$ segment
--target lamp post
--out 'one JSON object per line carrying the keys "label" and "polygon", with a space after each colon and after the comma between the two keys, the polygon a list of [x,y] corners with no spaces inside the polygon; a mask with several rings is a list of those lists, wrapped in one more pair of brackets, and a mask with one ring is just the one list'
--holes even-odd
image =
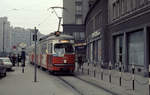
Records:
{"label": "lamp post", "polygon": [[37,45],[36,47],[37,36],[38,28],[37,30],[35,26],[35,29],[33,37],[33,41],[35,41],[35,57],[34,61],[35,59],[34,63],[35,61],[34,65],[35,69],[34,76],[34,82],[37,82],[37,66],[36,62],[37,64],[36,60],[36,56],[37,58],[36,53],[36,49]]}

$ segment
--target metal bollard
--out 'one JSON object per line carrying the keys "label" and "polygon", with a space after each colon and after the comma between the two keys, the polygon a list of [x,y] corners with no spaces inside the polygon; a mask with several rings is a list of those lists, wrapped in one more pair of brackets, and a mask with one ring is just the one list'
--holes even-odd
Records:
{"label": "metal bollard", "polygon": [[24,73],[24,67],[22,67],[22,73]]}
{"label": "metal bollard", "polygon": [[89,67],[88,69],[88,76],[89,74]]}
{"label": "metal bollard", "polygon": [[101,64],[101,80],[103,80],[103,61]]}
{"label": "metal bollard", "polygon": [[136,66],[132,65],[132,75],[133,73],[132,78],[132,89],[135,90],[135,83],[134,82],[135,78],[134,73],[135,75],[135,67]]}
{"label": "metal bollard", "polygon": [[110,60],[109,65],[109,81],[111,84],[111,75],[112,65]]}
{"label": "metal bollard", "polygon": [[83,65],[82,67],[82,74],[83,72]]}
{"label": "metal bollard", "polygon": [[122,81],[121,76],[121,62],[119,68],[120,75],[119,82],[120,86],[122,85],[121,82],[122,84],[121,79]]}
{"label": "metal bollard", "polygon": [[94,77],[96,77],[96,70],[94,68]]}
{"label": "metal bollard", "polygon": [[150,95],[150,63],[149,65],[149,95]]}

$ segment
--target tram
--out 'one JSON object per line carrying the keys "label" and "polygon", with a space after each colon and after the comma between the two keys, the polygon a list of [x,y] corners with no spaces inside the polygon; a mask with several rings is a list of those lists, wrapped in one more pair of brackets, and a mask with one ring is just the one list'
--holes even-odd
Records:
{"label": "tram", "polygon": [[[37,57],[36,63],[38,67],[41,67],[47,70],[48,70],[53,73],[55,72],[59,72],[66,71],[72,73],[74,72],[75,68],[75,56],[74,41],[74,37],[69,35],[64,34],[60,32],[56,32],[54,33],[53,33],[47,36],[40,38],[39,43],[37,45],[37,53],[36,57]],[[35,56],[34,57],[34,53],[31,53],[30,56],[30,62],[33,63],[34,63],[34,60],[33,60]],[[33,49],[32,49],[33,51],[35,50]]]}

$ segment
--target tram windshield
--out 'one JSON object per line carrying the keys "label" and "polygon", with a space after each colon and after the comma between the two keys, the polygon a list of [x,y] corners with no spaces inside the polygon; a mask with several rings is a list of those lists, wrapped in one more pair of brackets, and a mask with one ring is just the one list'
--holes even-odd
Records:
{"label": "tram windshield", "polygon": [[54,48],[56,53],[62,53],[60,54],[69,53],[73,53],[74,51],[73,45],[69,43],[58,43],[56,44],[55,44]]}

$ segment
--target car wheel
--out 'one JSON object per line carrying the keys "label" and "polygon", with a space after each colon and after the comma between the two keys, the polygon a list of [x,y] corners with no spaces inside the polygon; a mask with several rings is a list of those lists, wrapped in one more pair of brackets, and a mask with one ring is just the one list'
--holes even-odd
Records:
{"label": "car wheel", "polygon": [[2,77],[6,77],[7,74],[5,73],[7,72],[1,74]]}
{"label": "car wheel", "polygon": [[6,77],[7,73],[6,75],[6,71],[4,74],[4,77]]}

